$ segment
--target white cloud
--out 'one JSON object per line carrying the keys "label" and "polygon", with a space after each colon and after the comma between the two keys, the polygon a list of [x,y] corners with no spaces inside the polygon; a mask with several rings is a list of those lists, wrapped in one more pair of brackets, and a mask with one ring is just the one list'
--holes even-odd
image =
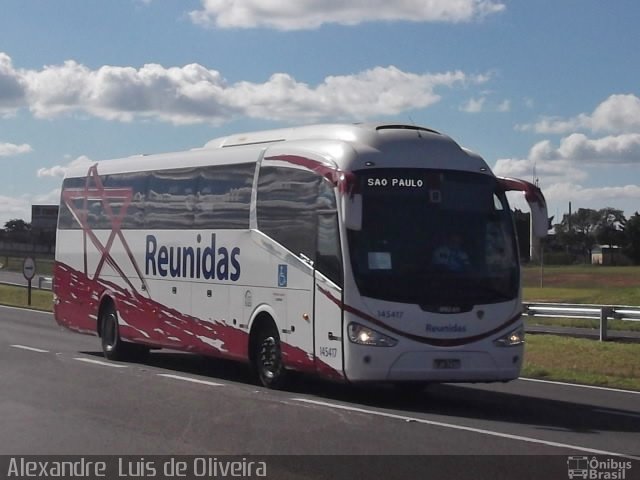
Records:
{"label": "white cloud", "polygon": [[12,156],[31,152],[32,148],[29,144],[20,144],[20,145],[9,143],[0,143],[0,157],[7,156]]}
{"label": "white cloud", "polygon": [[640,131],[640,98],[632,94],[625,95],[612,95],[595,109],[590,118],[590,127],[593,131],[600,132],[623,132]]}
{"label": "white cloud", "polygon": [[28,221],[31,215],[31,198],[26,196],[17,197],[12,197],[0,195],[0,228],[4,227],[6,222],[12,219],[22,219]]}
{"label": "white cloud", "polygon": [[47,193],[36,195],[32,195],[30,203],[34,204],[49,205],[56,205],[60,203],[61,188],[56,188]]}
{"label": "white cloud", "polygon": [[[640,185],[632,184],[628,179],[635,181],[638,175],[637,168],[640,164],[640,98],[632,94],[613,94],[603,101],[590,113],[581,113],[572,117],[544,117],[534,124],[517,125],[517,130],[548,134],[565,135],[557,142],[545,139],[532,146],[526,159],[500,159],[496,164],[496,171],[504,175],[522,176],[533,171],[534,165],[545,195],[549,202],[564,205],[571,200],[586,208],[602,208],[606,205],[616,206],[630,213],[636,210],[640,197]],[[623,179],[620,185],[599,186],[614,177]]]}
{"label": "white cloud", "polygon": [[[611,206],[624,210],[627,216],[632,215],[634,211],[638,210],[637,205],[640,200],[640,186],[630,184],[621,186],[587,187],[571,182],[551,184],[543,189],[545,197],[548,203],[552,203],[560,205],[566,205],[571,202],[576,206],[583,208],[600,209],[606,206]],[[635,210],[633,208],[625,208],[624,205],[636,205]]]}
{"label": "white cloud", "polygon": [[461,111],[469,113],[477,113],[481,112],[486,101],[486,97],[481,97],[477,99],[472,98],[460,108]]}
{"label": "white cloud", "polygon": [[617,136],[608,136],[596,139],[590,139],[582,134],[573,134],[562,139],[558,147],[548,140],[536,143],[530,150],[526,159],[512,158],[498,159],[493,169],[496,175],[524,178],[539,178],[544,185],[563,184],[573,183],[584,180],[589,176],[588,172],[594,167],[621,166],[632,166],[640,164],[640,134],[625,134]]}
{"label": "white cloud", "polygon": [[202,26],[224,28],[248,28],[263,27],[281,30],[293,30],[314,29],[326,24],[356,25],[364,22],[379,21],[445,22],[457,23],[473,21],[504,10],[505,4],[492,0],[404,0],[393,2],[382,0],[353,0],[346,2],[339,0],[299,0],[295,2],[284,0],[201,0],[202,9],[190,12],[190,17],[194,23]]}
{"label": "white cloud", "polygon": [[83,155],[73,160],[65,165],[56,165],[52,167],[46,168],[41,168],[37,170],[37,177],[41,178],[46,177],[64,177],[65,173],[69,168],[81,165],[85,165],[88,167],[94,163],[89,157]]}
{"label": "white cloud", "polygon": [[511,103],[508,99],[498,103],[488,101],[486,95],[478,98],[471,98],[459,108],[459,110],[468,113],[478,113],[487,111],[503,113],[509,112],[511,108]]}
{"label": "white cloud", "polygon": [[539,142],[530,150],[529,158],[538,161],[566,161],[583,165],[640,164],[640,133],[632,133],[592,139],[580,133],[575,133],[562,139],[558,147],[554,147],[550,141]]}
{"label": "white cloud", "polygon": [[610,96],[596,107],[591,114],[582,113],[576,116],[565,119],[558,117],[544,117],[536,123],[519,125],[515,128],[522,131],[531,131],[544,134],[564,134],[578,130],[588,130],[594,132],[628,133],[640,131],[640,98],[632,94],[616,94]]}
{"label": "white cloud", "polygon": [[[621,178],[637,177],[637,168],[640,164],[640,135],[632,133],[591,139],[580,133],[575,133],[564,138],[556,145],[548,140],[536,143],[530,150],[527,158],[521,159],[510,158],[497,160],[493,171],[498,175],[529,179],[539,179],[541,187],[550,206],[550,213],[556,212],[551,205],[564,207],[568,201],[572,201],[584,208],[598,209],[608,205],[620,208],[630,214],[637,209],[637,205],[640,200],[640,185],[628,184],[601,187],[582,185],[588,179],[605,173],[604,168],[617,169]],[[515,207],[526,210],[522,199],[510,197]]]}
{"label": "white cloud", "polygon": [[451,87],[468,82],[477,82],[476,78],[470,77],[461,72],[449,72],[442,74],[416,74],[404,72],[392,66],[386,68],[378,67],[353,75],[327,77],[322,84],[312,88],[306,84],[297,82],[291,76],[284,74],[275,74],[264,84],[241,82],[228,89],[228,93],[232,103],[250,117],[292,121],[298,119],[313,121],[325,118],[340,118],[365,119],[372,116],[389,115],[397,114],[406,110],[427,107],[439,101],[441,97],[434,91],[439,87]]}
{"label": "white cloud", "polygon": [[24,104],[25,88],[20,74],[14,69],[11,58],[6,54],[0,51],[0,114],[6,114],[11,113]]}
{"label": "white cloud", "polygon": [[511,111],[511,104],[510,100],[504,100],[504,101],[500,103],[497,107],[497,111],[505,113]]}
{"label": "white cloud", "polygon": [[142,118],[152,118],[177,124],[200,123],[219,124],[242,116],[283,121],[316,121],[326,119],[364,120],[370,117],[393,115],[412,109],[427,107],[441,100],[438,89],[487,82],[490,75],[470,75],[460,71],[437,73],[417,73],[405,72],[393,66],[372,68],[352,75],[330,76],[316,86],[303,83],[285,73],[274,74],[265,83],[241,82],[229,85],[219,72],[196,64],[168,68],[155,64],[146,64],[142,68],[106,66],[93,70],[70,59],[61,65],[46,66],[41,70],[7,70],[15,82],[25,87],[24,103],[37,118],[51,118],[65,114],[84,113],[108,120],[127,121]]}
{"label": "white cloud", "polygon": [[495,164],[493,170],[496,175],[501,176],[529,179],[541,179],[545,185],[556,182],[561,182],[583,180],[588,176],[585,170],[579,168],[568,161],[543,162],[539,162],[531,158],[523,159],[508,159],[498,159]]}

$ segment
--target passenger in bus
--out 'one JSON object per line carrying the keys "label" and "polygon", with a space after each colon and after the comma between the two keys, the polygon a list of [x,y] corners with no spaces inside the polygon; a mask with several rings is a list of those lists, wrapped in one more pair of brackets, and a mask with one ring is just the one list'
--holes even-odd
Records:
{"label": "passenger in bus", "polygon": [[442,268],[447,271],[454,272],[463,272],[468,270],[471,266],[468,254],[467,254],[463,248],[463,240],[461,235],[457,233],[454,233],[449,236],[447,243],[435,249],[432,256],[432,263],[434,266]]}

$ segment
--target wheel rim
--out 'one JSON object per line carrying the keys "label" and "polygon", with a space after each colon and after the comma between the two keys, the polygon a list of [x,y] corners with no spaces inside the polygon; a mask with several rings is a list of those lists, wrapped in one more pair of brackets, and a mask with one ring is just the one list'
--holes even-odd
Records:
{"label": "wheel rim", "polygon": [[279,343],[273,336],[271,336],[264,339],[261,344],[260,353],[260,359],[261,373],[264,378],[271,381],[277,377],[282,367]]}
{"label": "wheel rim", "polygon": [[114,313],[108,313],[105,317],[105,322],[103,330],[103,341],[104,345],[107,350],[113,350],[117,340],[117,334],[116,319]]}

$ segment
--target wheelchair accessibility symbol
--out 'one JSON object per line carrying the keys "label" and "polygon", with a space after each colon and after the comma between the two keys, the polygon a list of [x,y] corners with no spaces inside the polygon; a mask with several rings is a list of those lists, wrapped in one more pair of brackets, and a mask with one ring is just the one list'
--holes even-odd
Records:
{"label": "wheelchair accessibility symbol", "polygon": [[278,287],[287,287],[287,265],[285,264],[279,264],[278,267]]}

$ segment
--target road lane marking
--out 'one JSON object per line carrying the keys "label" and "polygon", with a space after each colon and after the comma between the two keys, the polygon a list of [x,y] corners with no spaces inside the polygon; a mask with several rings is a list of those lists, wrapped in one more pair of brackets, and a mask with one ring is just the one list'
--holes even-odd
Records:
{"label": "road lane marking", "polygon": [[208,381],[193,378],[170,374],[156,374],[159,376],[173,379],[186,381],[194,383],[202,384],[210,386],[224,386],[224,384]]}
{"label": "road lane marking", "polygon": [[23,345],[15,344],[14,345],[10,345],[11,347],[19,349],[31,351],[41,353],[49,353],[49,351],[47,350],[37,348]]}
{"label": "road lane marking", "polygon": [[124,365],[107,362],[103,361],[86,358],[80,357],[75,357],[74,360],[99,365],[117,368],[128,368],[128,365]]}
{"label": "road lane marking", "polygon": [[608,391],[631,394],[640,395],[640,391],[636,391],[628,390],[597,386],[580,384],[570,383],[555,381],[537,379],[520,377],[518,380],[527,381],[531,382],[544,383],[574,387],[592,389]]}
{"label": "road lane marking", "polygon": [[482,434],[497,437],[542,445],[579,451],[595,454],[621,457],[636,460],[640,460],[640,456],[633,456],[626,454],[595,449],[569,444],[550,441],[523,436],[510,434],[489,430],[448,423],[401,415],[338,404],[331,403],[302,398],[293,398],[293,400],[305,403],[337,409],[350,411],[384,417],[409,422],[414,422],[434,426]]}
{"label": "road lane marking", "polygon": [[593,411],[601,413],[609,414],[614,415],[631,417],[636,418],[640,418],[640,414],[631,413],[627,412],[620,411],[608,409],[593,409]]}

